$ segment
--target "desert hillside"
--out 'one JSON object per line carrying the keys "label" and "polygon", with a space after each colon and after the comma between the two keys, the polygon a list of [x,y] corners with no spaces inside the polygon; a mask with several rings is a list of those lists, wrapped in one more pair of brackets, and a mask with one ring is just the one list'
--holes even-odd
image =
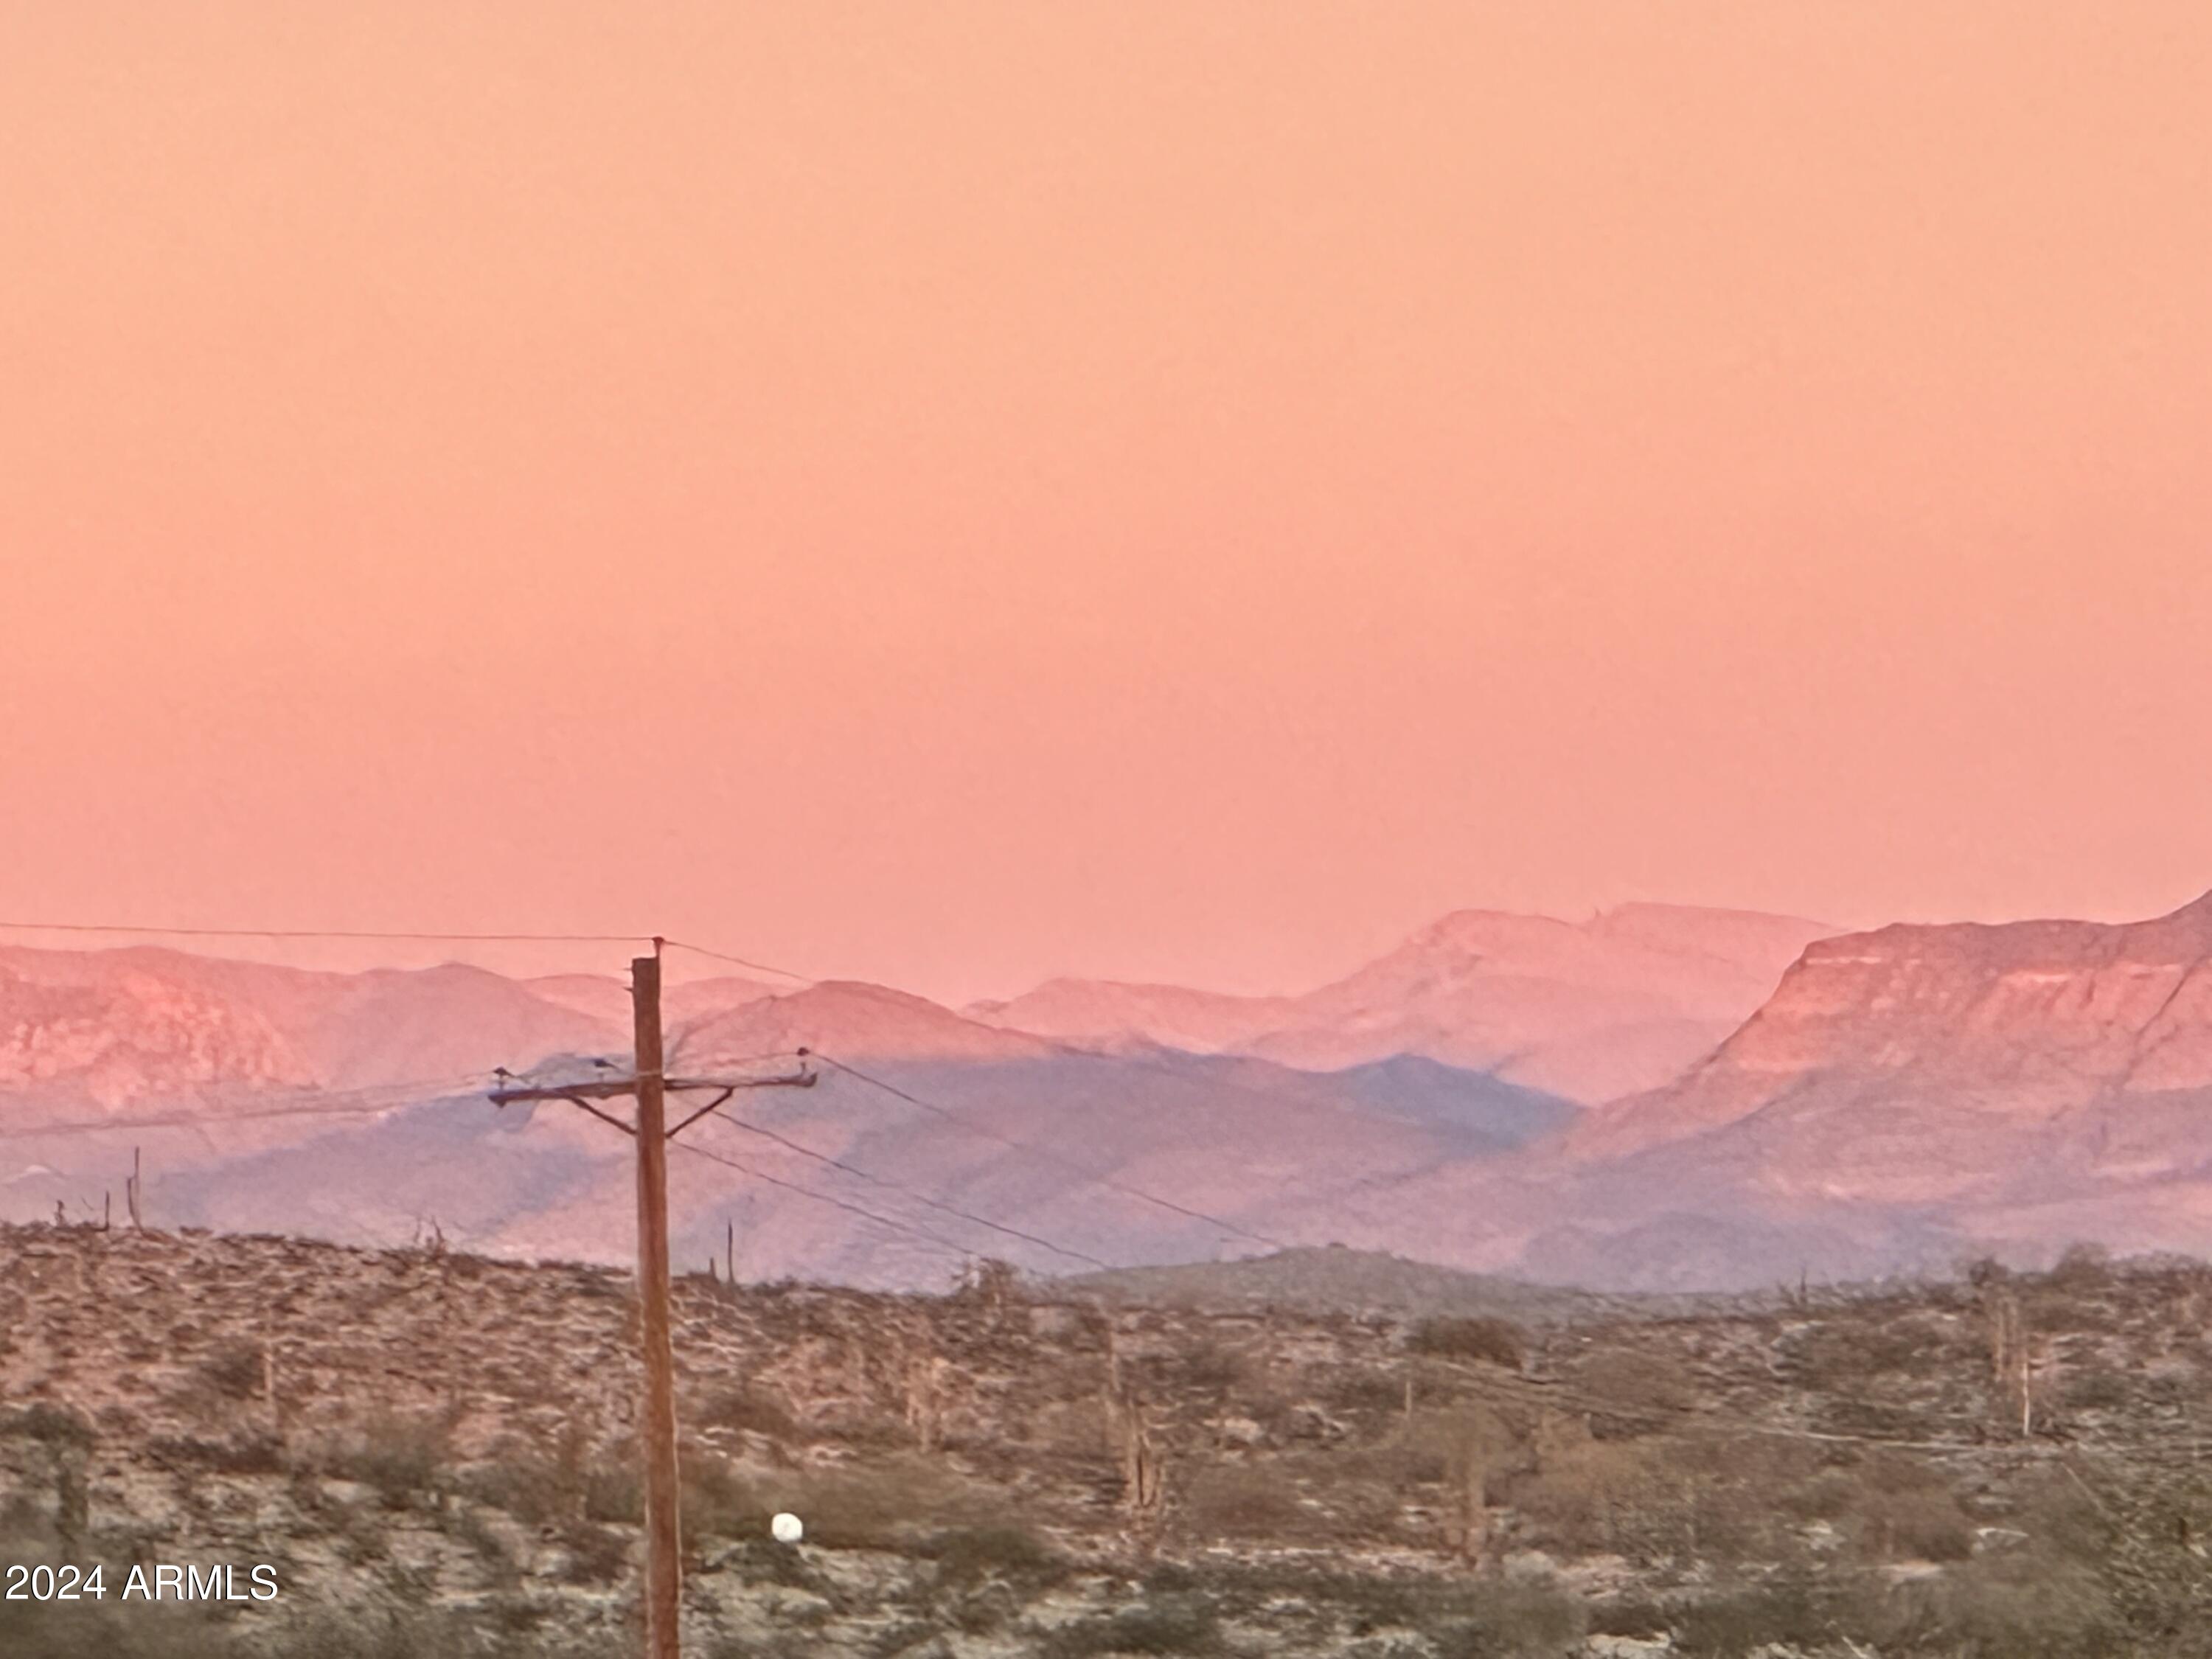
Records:
{"label": "desert hillside", "polygon": [[[1170,1303],[1027,1286],[989,1267],[940,1297],[684,1279],[677,1302],[691,1651],[798,1659],[1101,1659],[1114,1654],[1243,1659],[1476,1659],[1476,1656],[2067,1658],[2212,1652],[2204,1415],[2212,1394],[2212,1269],[2075,1256],[2056,1272],[1657,1310],[1554,1303],[1543,1320],[1207,1302],[1200,1284]],[[569,1659],[623,1641],[635,1602],[634,1306],[623,1276],[592,1267],[495,1262],[434,1249],[379,1254],[289,1240],[15,1227],[0,1232],[0,1522],[12,1560],[269,1562],[284,1586],[276,1603],[222,1610],[0,1606],[9,1653],[130,1659],[471,1654]],[[809,1528],[795,1548],[764,1538],[767,1515],[788,1509]]]}

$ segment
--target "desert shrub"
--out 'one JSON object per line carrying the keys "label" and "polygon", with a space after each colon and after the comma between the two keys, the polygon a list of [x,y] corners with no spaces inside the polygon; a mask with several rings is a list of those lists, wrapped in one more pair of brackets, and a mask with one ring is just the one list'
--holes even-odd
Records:
{"label": "desert shrub", "polygon": [[2121,1329],[2124,1324],[2115,1292],[2123,1287],[2119,1271],[2099,1246],[2076,1245],[2069,1247],[2049,1272],[2028,1282],[2024,1301],[2027,1317],[2032,1328],[2043,1331],[2109,1332]]}
{"label": "desert shrub", "polygon": [[507,1512],[520,1522],[534,1525],[544,1523],[564,1513],[563,1486],[554,1462],[526,1452],[511,1451],[469,1470],[459,1483],[462,1491],[475,1500]]}
{"label": "desert shrub", "polygon": [[1770,1518],[1766,1507],[1742,1489],[1699,1473],[1681,1474],[1673,1504],[1673,1533],[1676,1547],[1685,1556],[1713,1565],[1729,1565],[1762,1553],[1765,1528]]}
{"label": "desert shrub", "polygon": [[1089,1462],[1108,1448],[1104,1409],[1095,1389],[1077,1399],[1048,1402],[1035,1411],[1026,1423],[1028,1448],[1036,1457]]}
{"label": "desert shrub", "polygon": [[1524,1363],[1526,1342],[1521,1329],[1506,1320],[1492,1317],[1438,1316],[1422,1319],[1407,1336],[1407,1347],[1413,1352],[1439,1358],[1481,1361],[1516,1370]]}
{"label": "desert shrub", "polygon": [[[550,1455],[510,1441],[453,1484],[465,1495],[528,1524],[586,1522],[630,1526],[642,1523],[643,1477],[633,1457],[611,1452],[587,1453],[580,1434],[567,1435]],[[764,1523],[769,1511],[726,1459],[696,1447],[688,1447],[679,1462],[683,1532],[687,1536],[738,1536]]]}
{"label": "desert shrub", "polygon": [[2110,1366],[2097,1365],[2077,1368],[2063,1377],[2060,1399],[2066,1408],[2077,1411],[2119,1409],[2130,1404],[2135,1391],[2128,1374]]}
{"label": "desert shrub", "polygon": [[1678,1510],[1683,1549],[1712,1563],[1753,1558],[1770,1560],[1795,1538],[1785,1495],[1801,1491],[1818,1467],[1818,1455],[1806,1444],[1765,1436],[1695,1436],[1663,1448],[1662,1489]]}
{"label": "desert shrub", "polygon": [[1669,1557],[1686,1557],[1715,1565],[1759,1554],[1772,1544],[1783,1515],[1771,1496],[1786,1477],[1758,1444],[1701,1437],[1688,1441],[1584,1439],[1547,1447],[1531,1468],[1508,1481],[1507,1494],[1533,1527],[1533,1540],[1572,1553],[1601,1550],[1647,1561]]}
{"label": "desert shrub", "polygon": [[9,1653],[41,1659],[243,1659],[241,1648],[199,1610],[176,1607],[124,1608],[95,1603],[38,1603],[9,1606],[0,1616],[0,1647]]}
{"label": "desert shrub", "polygon": [[[927,1654],[938,1628],[933,1622],[904,1619],[881,1630],[871,1641],[866,1650],[869,1659],[901,1659],[901,1656]],[[725,1650],[710,1650],[710,1659],[752,1659],[752,1654],[743,1651],[733,1643]]]}
{"label": "desert shrub", "polygon": [[399,1509],[437,1492],[451,1457],[451,1425],[442,1419],[380,1412],[369,1418],[332,1464],[335,1473],[372,1487],[386,1508]]}
{"label": "desert shrub", "polygon": [[1332,1379],[1323,1391],[1323,1398],[1332,1406],[1343,1410],[1364,1412],[1392,1412],[1403,1410],[1406,1391],[1405,1376],[1374,1369],[1345,1372]]}
{"label": "desert shrub", "polygon": [[196,1368],[196,1378],[208,1392],[223,1400],[239,1403],[248,1400],[261,1391],[264,1378],[264,1356],[259,1346],[250,1342],[238,1341],[225,1344]]}
{"label": "desert shrub", "polygon": [[1503,1582],[1485,1587],[1468,1614],[1441,1633],[1436,1647],[1440,1659],[1505,1659],[1506,1656],[1552,1656],[1567,1651],[1583,1637],[1589,1627],[1588,1609],[1579,1598],[1555,1585],[1542,1582]]}
{"label": "desert shrub", "polygon": [[1443,1479],[1459,1490],[1479,1485],[1487,1491],[1529,1465],[1533,1448],[1516,1423],[1480,1401],[1463,1401],[1447,1407],[1418,1409],[1407,1425],[1406,1449],[1432,1459]]}
{"label": "desert shrub", "polygon": [[1331,1605],[1349,1620],[1352,1634],[1363,1637],[1382,1631],[1401,1628],[1435,1630],[1448,1629],[1451,1614],[1464,1610],[1465,1595],[1430,1582],[1349,1574],[1342,1577],[1283,1583],[1279,1589],[1318,1605]]}
{"label": "desert shrub", "polygon": [[588,1521],[573,1521],[562,1527],[557,1536],[568,1558],[565,1577],[568,1583],[578,1584],[608,1584],[619,1580],[629,1566],[631,1543],[624,1534],[611,1528]]}
{"label": "desert shrub", "polygon": [[1209,1600],[1195,1595],[1171,1595],[1109,1614],[1097,1615],[1054,1629],[1043,1640],[1037,1650],[1048,1659],[1089,1659],[1105,1655],[1165,1656],[1214,1654],[1222,1650],[1218,1614]]}
{"label": "desert shrub", "polygon": [[1802,1574],[1785,1574],[1765,1582],[1735,1585],[1686,1601],[1675,1611],[1674,1628],[1678,1650],[1700,1659],[1748,1659],[1748,1656],[1775,1646],[1810,1650],[1832,1639],[1836,1621],[1833,1597]]}
{"label": "desert shrub", "polygon": [[1211,1393],[1225,1393],[1247,1378],[1249,1369],[1244,1357],[1212,1339],[1202,1339],[1175,1356],[1169,1369],[1172,1382],[1186,1389]]}
{"label": "desert shrub", "polygon": [[1035,1534],[1020,1527],[996,1526],[954,1529],[937,1535],[927,1541],[917,1553],[936,1561],[940,1580],[953,1584],[970,1584],[994,1577],[1024,1583],[1045,1582],[1060,1577],[1067,1568],[1062,1559]]}
{"label": "desert shrub", "polygon": [[1597,1440],[1583,1435],[1539,1450],[1536,1469],[1512,1486],[1513,1500],[1547,1540],[1577,1552],[1600,1549],[1639,1555],[1658,1547],[1661,1528],[1655,1524],[1656,1510],[1668,1487],[1656,1453],[1639,1443]]}
{"label": "desert shrub", "polygon": [[2142,1648],[2135,1643],[2094,1569],[2084,1564],[2056,1561],[2039,1554],[1977,1558],[1932,1580],[1905,1587],[1891,1615],[1890,1641],[1900,1650],[1954,1653],[1964,1659],[2101,1659],[2123,1654],[2183,1651],[2170,1644]]}
{"label": "desert shrub", "polygon": [[560,1610],[556,1599],[523,1592],[508,1592],[487,1598],[483,1609],[493,1626],[501,1632],[519,1635],[538,1631],[556,1618]]}
{"label": "desert shrub", "polygon": [[[49,1538],[49,1517],[44,1506],[28,1492],[13,1485],[0,1491],[0,1550],[19,1541],[39,1540],[41,1548]],[[10,1556],[0,1554],[0,1560],[11,1559]]]}
{"label": "desert shrub", "polygon": [[40,1401],[17,1412],[0,1414],[0,1433],[19,1436],[52,1445],[70,1445],[83,1450],[94,1444],[94,1432],[92,1423],[78,1412]]}
{"label": "desert shrub", "polygon": [[726,1459],[694,1451],[685,1453],[679,1464],[683,1536],[689,1539],[713,1536],[735,1538],[756,1534],[765,1526],[772,1512]]}
{"label": "desert shrub", "polygon": [[916,1456],[886,1458],[862,1469],[781,1471],[762,1477],[757,1495],[763,1513],[787,1510],[805,1517],[809,1543],[832,1549],[893,1549],[918,1525],[933,1521],[940,1525],[985,1519],[986,1510],[971,1492],[939,1465]]}
{"label": "desert shrub", "polygon": [[1912,1558],[1940,1562],[1961,1561],[1972,1553],[1972,1525],[1939,1473],[1901,1457],[1886,1456],[1869,1461],[1857,1471],[1849,1512],[1856,1520],[1863,1546],[1877,1559]]}
{"label": "desert shrub", "polygon": [[643,1518],[643,1476],[634,1458],[605,1456],[584,1462],[579,1475],[582,1515],[589,1522],[641,1525]]}
{"label": "desert shrub", "polygon": [[513,1624],[512,1598],[504,1598],[483,1613],[416,1607],[354,1607],[324,1613],[288,1632],[282,1649],[286,1659],[428,1659],[428,1656],[479,1655],[487,1659],[549,1659],[563,1650],[550,1647]]}
{"label": "desert shrub", "polygon": [[722,1555],[725,1569],[736,1574],[741,1582],[750,1584],[774,1584],[811,1592],[827,1600],[834,1600],[841,1594],[833,1578],[810,1563],[808,1553],[778,1543],[763,1535],[742,1540]]}
{"label": "desert shrub", "polygon": [[550,1450],[512,1437],[500,1443],[491,1457],[467,1471],[455,1484],[465,1494],[532,1525],[576,1520],[625,1521],[641,1516],[641,1483],[629,1457],[618,1452],[594,1451],[581,1425],[571,1421]]}
{"label": "desert shrub", "polygon": [[1442,1469],[1443,1461],[1395,1440],[1381,1444],[1290,1456],[1279,1460],[1286,1474],[1297,1474],[1322,1507],[1322,1511],[1306,1510],[1310,1524],[1326,1527],[1332,1536],[1347,1540],[1376,1539],[1392,1534],[1401,1524],[1404,1509],[1422,1473]]}
{"label": "desert shrub", "polygon": [[[243,1626],[230,1629],[198,1607],[110,1602],[9,1606],[0,1616],[0,1650],[38,1659],[258,1659],[273,1651],[265,1635]],[[489,1629],[483,1616],[460,1611],[383,1606],[331,1609],[285,1627],[281,1650],[286,1659],[424,1659],[428,1656],[468,1654],[491,1659],[547,1659],[581,1651],[547,1645],[513,1623],[496,1605],[489,1613]]]}
{"label": "desert shrub", "polygon": [[1858,1491],[1858,1483],[1848,1470],[1826,1468],[1778,1492],[1774,1500],[1780,1512],[1800,1523],[1819,1520],[1837,1521],[1849,1513]]}
{"label": "desert shrub", "polygon": [[1866,1522],[1882,1554],[1944,1563],[1962,1560],[1972,1553],[1972,1526],[1950,1493],[1929,1490],[1883,1494],[1866,1507]]}
{"label": "desert shrub", "polygon": [[471,1551],[489,1577],[504,1582],[514,1576],[514,1561],[507,1544],[491,1525],[483,1511],[477,1507],[461,1505],[441,1522],[447,1534]]}
{"label": "desert shrub", "polygon": [[277,1436],[265,1433],[251,1433],[224,1437],[162,1437],[148,1443],[149,1454],[157,1461],[173,1467],[196,1468],[216,1473],[237,1474],[272,1474],[287,1469],[285,1444]]}
{"label": "desert shrub", "polygon": [[1656,1638],[1669,1637],[1674,1620],[1674,1611],[1662,1601],[1644,1595],[1628,1595],[1590,1605],[1588,1614],[1588,1631],[1592,1635],[1622,1636],[1647,1641]]}
{"label": "desert shrub", "polygon": [[2077,1243],[2069,1245],[2044,1279],[2051,1288],[2073,1292],[2095,1291],[2106,1288],[2111,1282],[2114,1273],[2109,1252],[2105,1247],[2092,1243]]}
{"label": "desert shrub", "polygon": [[803,1437],[800,1426],[787,1408],[771,1395],[756,1384],[748,1383],[720,1390],[705,1398],[692,1419],[700,1426],[760,1433],[775,1441],[792,1441]]}
{"label": "desert shrub", "polygon": [[1606,1348],[1590,1355],[1581,1368],[1581,1387],[1596,1407],[1617,1409],[1641,1433],[1664,1427],[1674,1416],[1698,1404],[1698,1389],[1686,1365],[1671,1355]]}
{"label": "desert shrub", "polygon": [[1832,1389],[1890,1375],[1911,1372],[1927,1364],[1941,1349],[1941,1338],[1932,1330],[1907,1320],[1878,1322],[1853,1320],[1825,1322],[1805,1335],[1796,1354],[1801,1374],[1811,1386]]}
{"label": "desert shrub", "polygon": [[796,1510],[805,1517],[809,1541],[823,1547],[840,1549],[879,1549],[893,1547],[902,1528],[929,1513],[927,1503],[909,1503],[876,1486],[866,1476],[831,1475],[806,1481]]}
{"label": "desert shrub", "polygon": [[1201,1535],[1256,1538],[1279,1536],[1294,1529],[1304,1515],[1295,1485],[1279,1470],[1267,1464],[1216,1464],[1201,1468],[1192,1475],[1184,1496],[1184,1511],[1190,1526]]}

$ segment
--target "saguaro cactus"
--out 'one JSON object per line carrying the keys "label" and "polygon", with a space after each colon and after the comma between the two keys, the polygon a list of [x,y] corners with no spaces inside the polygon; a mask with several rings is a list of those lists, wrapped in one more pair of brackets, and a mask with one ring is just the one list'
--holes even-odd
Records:
{"label": "saguaro cactus", "polygon": [[2021,1302],[2016,1291],[1995,1272],[1981,1275],[1980,1298],[1986,1328],[1993,1394],[2008,1419],[2016,1419],[2022,1438],[2032,1433],[2033,1417],[2032,1341]]}

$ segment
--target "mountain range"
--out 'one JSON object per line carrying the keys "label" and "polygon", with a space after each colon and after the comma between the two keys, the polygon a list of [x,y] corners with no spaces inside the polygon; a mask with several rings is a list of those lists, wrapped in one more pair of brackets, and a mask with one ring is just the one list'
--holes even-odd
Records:
{"label": "mountain range", "polygon": [[[815,1054],[813,1087],[750,1090],[685,1136],[671,1175],[678,1261],[702,1264],[738,1236],[739,1271],[896,1285],[940,1282],[963,1255],[1000,1255],[1047,1273],[1208,1260],[1335,1242],[1484,1271],[1613,1289],[1719,1289],[1949,1265],[1964,1255],[2044,1258],[2078,1238],[2131,1249],[2212,1248],[2212,896],[2154,921],[1897,926],[1845,935],[1797,918],[1634,904],[1578,923],[1474,910],[1447,915],[1375,962],[1304,994],[1257,997],[1070,978],[958,1011],[884,987],[835,981],[788,992],[740,977],[677,982],[665,1000],[672,1069],[711,1072]],[[629,1164],[621,1136],[562,1103],[496,1110],[482,1098],[495,1066],[554,1080],[626,1062],[630,1010],[622,981],[583,974],[518,981],[472,967],[326,975],[137,947],[91,952],[0,949],[0,1218],[95,1213],[137,1151],[148,1164],[149,1221],[393,1242],[434,1226],[454,1240],[520,1255],[617,1259],[629,1249]]]}
{"label": "mountain range", "polygon": [[1810,921],[1753,913],[1632,903],[1581,923],[1479,909],[1453,913],[1349,975],[1298,997],[1241,998],[1173,987],[1056,979],[1010,1002],[974,1005],[966,1012],[979,1020],[1097,1045],[1139,1041],[1194,1051],[1248,1053],[1310,1070],[1328,1070],[1404,1054],[1421,1054],[1588,1103],[1667,1081],[1729,1035],[1759,1003],[1808,943],[1837,930]]}

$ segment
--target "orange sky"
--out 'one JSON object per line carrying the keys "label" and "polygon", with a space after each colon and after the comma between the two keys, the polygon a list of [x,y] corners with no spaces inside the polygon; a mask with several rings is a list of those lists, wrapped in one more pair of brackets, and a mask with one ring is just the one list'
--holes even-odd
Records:
{"label": "orange sky", "polygon": [[1839,920],[2161,911],[2212,883],[2212,9],[2179,3],[1209,3],[131,5],[80,0],[0,11],[0,915],[298,925],[659,930],[948,995],[1008,991],[1053,969],[1292,988],[1334,973],[1453,905],[1577,913],[1633,896],[1779,908]]}

